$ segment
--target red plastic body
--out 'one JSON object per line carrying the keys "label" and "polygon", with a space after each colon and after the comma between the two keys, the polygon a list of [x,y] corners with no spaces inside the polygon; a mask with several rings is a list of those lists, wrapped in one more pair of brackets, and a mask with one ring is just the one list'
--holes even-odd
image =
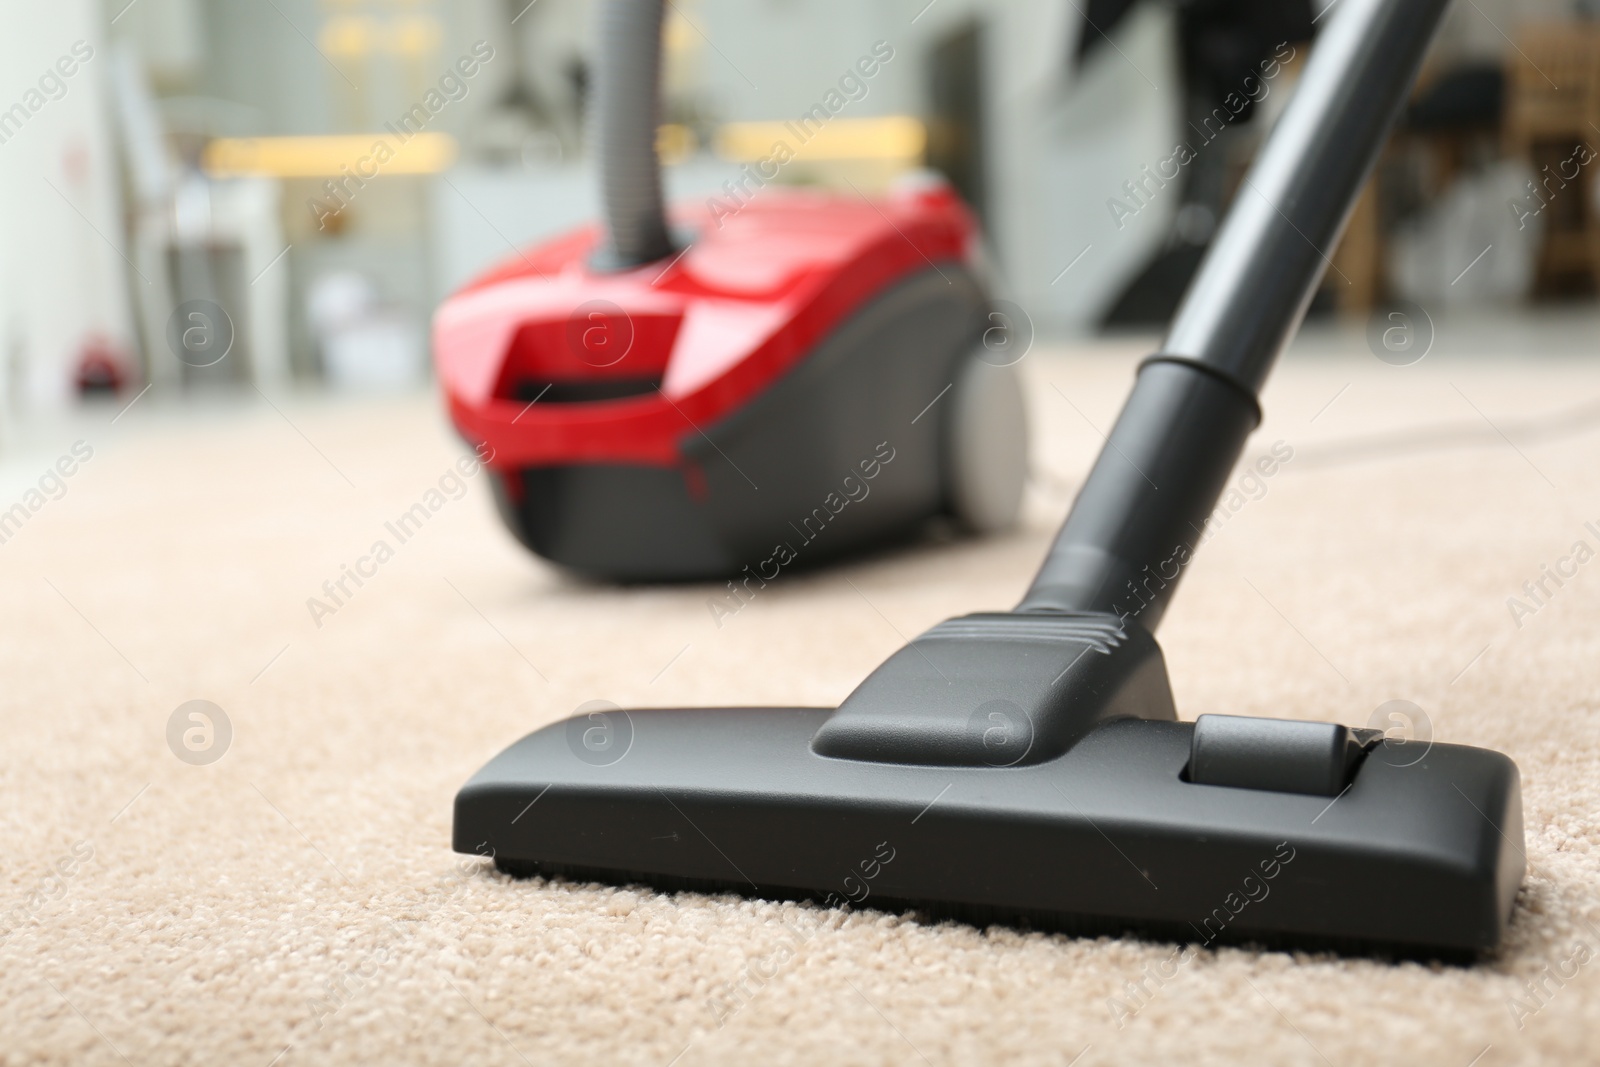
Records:
{"label": "red plastic body", "polygon": [[[698,207],[674,212],[673,223],[696,236],[679,258],[628,271],[605,273],[589,266],[600,232],[587,226],[502,263],[446,300],[434,315],[433,344],[439,377],[454,423],[467,440],[493,448],[491,466],[501,469],[600,463],[678,466],[682,439],[722,419],[783,375],[853,312],[898,280],[943,263],[968,261],[976,252],[977,228],[968,210],[946,186],[908,188],[880,201],[809,191],[765,189],[732,215]],[[575,388],[606,391],[609,385],[627,396],[563,403]],[[544,385],[551,385],[550,400],[533,399]]]}

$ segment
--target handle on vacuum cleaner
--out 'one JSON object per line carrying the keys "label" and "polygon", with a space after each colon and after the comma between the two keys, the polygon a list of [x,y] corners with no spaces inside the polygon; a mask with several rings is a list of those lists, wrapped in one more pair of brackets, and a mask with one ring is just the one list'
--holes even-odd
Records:
{"label": "handle on vacuum cleaner", "polygon": [[664,0],[603,0],[595,9],[597,42],[590,119],[591,142],[600,174],[603,212],[607,227],[607,239],[593,265],[600,269],[625,270],[665,258],[674,251],[668,231],[656,139],[660,115],[660,78]]}
{"label": "handle on vacuum cleaner", "polygon": [[1404,101],[1448,0],[1335,0],[1340,6],[1322,31],[1293,97],[1254,163],[1185,297],[1159,353],[1142,366],[1133,390],[1019,612],[1097,611],[1135,618],[1154,631],[1250,434],[1261,420],[1256,395],[1273,363],[1298,328],[1350,212]]}

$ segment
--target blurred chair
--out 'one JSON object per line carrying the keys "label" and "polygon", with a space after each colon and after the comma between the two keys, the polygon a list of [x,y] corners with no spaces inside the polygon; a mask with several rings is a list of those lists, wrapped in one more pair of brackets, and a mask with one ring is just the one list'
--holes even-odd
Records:
{"label": "blurred chair", "polygon": [[1481,171],[1493,162],[1500,148],[1505,89],[1503,68],[1497,63],[1464,61],[1426,65],[1373,175],[1357,203],[1332,261],[1336,269],[1328,286],[1341,313],[1360,318],[1393,294],[1387,267],[1393,231],[1416,212],[1448,195],[1458,180]]}
{"label": "blurred chair", "polygon": [[[1600,99],[1600,27],[1585,23],[1551,22],[1522,27],[1508,61],[1505,136],[1508,155],[1526,160],[1534,170],[1545,235],[1538,268],[1539,288],[1548,293],[1578,274],[1600,291],[1600,216],[1595,203],[1595,171],[1600,168]],[[1580,148],[1588,153],[1588,163],[1578,164]]]}

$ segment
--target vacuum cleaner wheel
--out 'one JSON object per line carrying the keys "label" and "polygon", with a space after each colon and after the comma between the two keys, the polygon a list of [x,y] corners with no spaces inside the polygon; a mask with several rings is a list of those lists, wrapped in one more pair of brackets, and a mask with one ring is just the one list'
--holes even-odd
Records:
{"label": "vacuum cleaner wheel", "polygon": [[992,364],[977,353],[964,361],[955,380],[947,428],[946,478],[949,507],[955,518],[974,533],[987,534],[1009,529],[1016,522],[1020,510],[1028,468],[1028,433],[1025,403],[1016,366]]}
{"label": "vacuum cleaner wheel", "polygon": [[524,511],[517,503],[516,496],[520,490],[514,485],[514,480],[520,477],[520,472],[509,472],[491,471],[488,482],[497,513],[508,530],[523,547],[531,552],[537,552],[537,546],[525,520]]}

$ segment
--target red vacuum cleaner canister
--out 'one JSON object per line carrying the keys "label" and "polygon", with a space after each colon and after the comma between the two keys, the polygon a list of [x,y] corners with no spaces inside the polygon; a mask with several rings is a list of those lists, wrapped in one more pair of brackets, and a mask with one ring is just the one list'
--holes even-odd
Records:
{"label": "red vacuum cleaner canister", "polygon": [[946,184],[923,180],[877,201],[816,191],[765,189],[734,213],[693,207],[672,214],[684,242],[676,256],[629,270],[604,270],[599,228],[582,228],[507,261],[453,295],[437,311],[432,334],[438,371],[454,424],[471,445],[487,445],[494,496],[507,525],[528,549],[568,569],[611,580],[660,581],[777,574],[778,568],[815,563],[905,536],[941,512],[981,531],[1007,526],[1018,511],[1026,463],[1026,431],[1009,339],[985,349],[985,335],[1012,328],[994,316],[973,272],[980,239],[971,214]]}

